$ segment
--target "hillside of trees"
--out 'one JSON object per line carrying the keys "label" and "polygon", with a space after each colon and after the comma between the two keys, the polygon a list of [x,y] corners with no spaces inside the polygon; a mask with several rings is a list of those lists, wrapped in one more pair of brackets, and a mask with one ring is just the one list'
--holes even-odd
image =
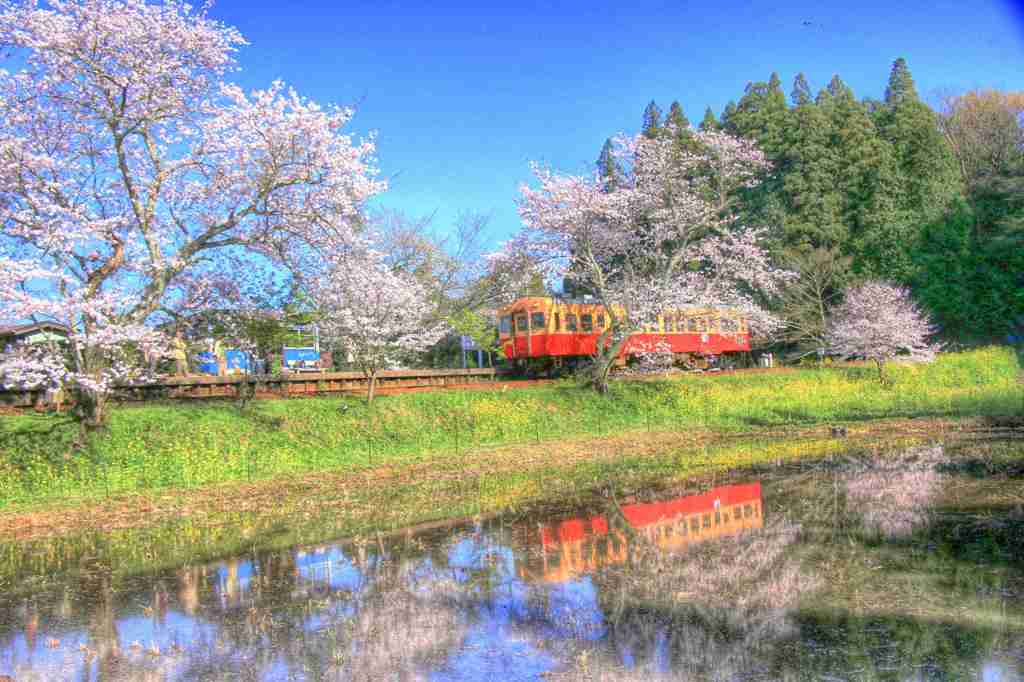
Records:
{"label": "hillside of trees", "polygon": [[[718,117],[708,107],[697,127],[702,130],[717,129],[757,141],[774,165],[770,175],[753,190],[742,191],[736,199],[743,222],[771,227],[770,247],[775,256],[802,277],[784,298],[784,313],[790,322],[788,339],[794,347],[813,347],[822,326],[821,309],[839,303],[847,286],[871,277],[909,285],[917,299],[934,315],[944,340],[966,344],[1024,338],[1024,94],[981,90],[944,98],[936,111],[921,99],[905,59],[894,61],[882,99],[859,96],[837,75],[815,94],[802,72],[795,77],[788,97],[778,74],[772,73],[767,81],[749,82],[738,102],[730,102]],[[674,136],[683,152],[694,145],[691,123],[677,101],[664,112],[652,100],[643,111],[642,134],[649,136]],[[607,142],[598,157],[598,171],[611,183],[618,171]]]}

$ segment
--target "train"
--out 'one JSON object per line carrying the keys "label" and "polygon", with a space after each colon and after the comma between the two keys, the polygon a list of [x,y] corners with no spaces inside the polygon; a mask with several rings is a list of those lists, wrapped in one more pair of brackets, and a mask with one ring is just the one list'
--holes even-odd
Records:
{"label": "train", "polygon": [[[573,367],[580,361],[595,355],[601,335],[609,328],[610,320],[604,305],[590,301],[568,300],[549,297],[523,297],[498,310],[499,342],[505,358],[522,368],[552,372],[564,367]],[[693,369],[734,363],[745,354],[749,358],[750,332],[747,319],[737,311],[724,308],[695,308],[663,312],[658,316],[657,323],[631,335],[616,360],[617,365],[624,365],[637,354],[655,350],[672,353],[678,365]]]}
{"label": "train", "polygon": [[[765,526],[761,486],[759,482],[716,487],[702,494],[679,497],[659,502],[623,504],[621,508],[622,520],[651,546],[669,552],[680,551],[700,542],[760,530]],[[540,550],[528,553],[526,562],[518,566],[519,576],[524,579],[547,582],[562,582],[606,566],[625,563],[630,557],[630,539],[621,527],[617,527],[606,514],[576,518],[525,529],[524,546],[535,547]]]}

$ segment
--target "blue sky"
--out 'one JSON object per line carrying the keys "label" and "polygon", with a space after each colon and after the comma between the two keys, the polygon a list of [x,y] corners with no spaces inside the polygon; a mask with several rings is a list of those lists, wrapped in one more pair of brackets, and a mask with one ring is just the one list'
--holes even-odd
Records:
{"label": "blue sky", "polygon": [[816,91],[838,72],[859,96],[881,96],[893,58],[906,56],[920,92],[926,97],[941,89],[961,90],[979,86],[1024,90],[1024,11],[1008,0],[831,3],[827,2],[643,3],[514,3],[332,2],[324,0],[285,3],[256,0],[218,0],[212,16],[238,27],[251,44],[238,55],[243,70],[236,78],[247,87],[262,87],[278,77],[316,101],[357,105],[353,132],[377,131],[379,166],[392,187],[374,204],[418,216],[436,212],[434,227],[443,232],[463,211],[492,213],[491,236],[495,244],[519,228],[515,203],[520,183],[530,180],[529,160],[538,160],[566,172],[588,172],[605,138],[621,131],[636,132],[644,105],[654,98],[664,110],[677,98],[692,121],[698,121],[709,104],[717,113],[752,80],[766,80],[772,71],[779,71],[788,94],[794,74],[804,70]]}

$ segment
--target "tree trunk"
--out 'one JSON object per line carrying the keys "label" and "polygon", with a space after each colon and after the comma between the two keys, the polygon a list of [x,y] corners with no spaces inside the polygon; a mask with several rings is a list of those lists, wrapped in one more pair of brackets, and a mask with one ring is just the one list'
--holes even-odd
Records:
{"label": "tree trunk", "polygon": [[598,342],[599,346],[597,351],[589,380],[590,385],[600,394],[606,394],[609,389],[608,378],[612,367],[619,354],[630,338],[629,333],[617,342],[605,346],[603,338],[599,337]]}
{"label": "tree trunk", "polygon": [[75,414],[83,431],[87,433],[98,430],[105,425],[106,417],[106,398],[99,392],[80,387],[76,390],[75,403]]}
{"label": "tree trunk", "polygon": [[370,405],[375,397],[376,379],[377,371],[372,371],[368,373],[368,383],[367,404]]}

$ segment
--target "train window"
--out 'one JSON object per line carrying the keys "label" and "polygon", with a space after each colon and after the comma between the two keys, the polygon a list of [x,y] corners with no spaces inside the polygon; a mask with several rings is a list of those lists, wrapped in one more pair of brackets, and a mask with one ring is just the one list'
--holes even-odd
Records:
{"label": "train window", "polygon": [[734,332],[738,331],[738,324],[736,320],[728,318],[723,318],[720,320],[721,328],[722,332]]}
{"label": "train window", "polygon": [[581,314],[580,319],[581,331],[585,333],[589,333],[593,331],[592,318],[592,314]]}
{"label": "train window", "polygon": [[722,517],[720,512],[716,511],[714,515],[714,523],[716,526],[720,525],[722,521]]}
{"label": "train window", "polygon": [[679,521],[678,525],[679,535],[683,536],[687,535],[687,523],[685,517]]}
{"label": "train window", "polygon": [[605,318],[603,314],[596,315],[595,327],[598,331],[602,331],[605,327]]}
{"label": "train window", "polygon": [[544,330],[545,326],[545,316],[543,312],[535,312],[531,314],[531,326],[534,331],[539,331]]}
{"label": "train window", "polygon": [[699,533],[699,520],[697,516],[693,516],[690,520],[690,528],[691,532],[695,533]]}
{"label": "train window", "polygon": [[554,331],[560,331],[560,315],[557,311],[553,315],[553,321]]}
{"label": "train window", "polygon": [[704,514],[703,517],[703,522],[702,524],[703,528],[710,528],[711,526],[711,515],[709,514]]}
{"label": "train window", "polygon": [[527,315],[523,314],[515,315],[515,325],[517,333],[525,333],[528,327]]}
{"label": "train window", "polygon": [[500,334],[510,334],[512,330],[512,320],[511,316],[505,316],[500,318]]}
{"label": "train window", "polygon": [[566,324],[567,330],[573,332],[577,331],[577,316],[574,314],[566,314]]}
{"label": "train window", "polygon": [[743,516],[749,518],[752,514],[752,508],[750,504],[748,504],[744,506],[743,511]]}
{"label": "train window", "polygon": [[664,527],[664,537],[669,538],[673,536],[674,534],[674,529],[672,525],[668,525]]}

